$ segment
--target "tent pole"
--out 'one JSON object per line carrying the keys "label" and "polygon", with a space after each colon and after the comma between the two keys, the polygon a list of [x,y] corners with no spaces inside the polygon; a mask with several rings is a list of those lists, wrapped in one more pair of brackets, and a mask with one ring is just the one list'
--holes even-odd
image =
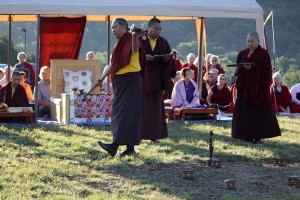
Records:
{"label": "tent pole", "polygon": [[[108,15],[107,20],[107,65],[111,64],[110,63],[110,28],[111,30],[110,25],[111,27],[110,22],[110,15]],[[108,75],[107,80],[107,89],[108,93],[110,92],[109,87],[110,89],[110,81],[109,76],[111,75]]]}
{"label": "tent pole", "polygon": [[[37,32],[36,39],[37,43],[36,48],[36,55],[35,76],[35,91],[38,91],[38,81],[39,81],[38,77],[40,70],[39,64],[40,46],[40,15],[37,15]],[[35,113],[35,117],[34,121],[36,125],[37,124],[38,110],[38,101],[37,103],[38,96],[38,92],[34,92],[35,106],[34,104]]]}
{"label": "tent pole", "polygon": [[[7,62],[8,70],[8,74],[12,73],[11,72],[10,65],[11,67],[11,50],[12,46],[11,39],[11,25],[12,17],[13,16],[9,15],[9,27],[8,42],[8,55]],[[8,75],[5,77],[7,78],[7,82],[11,81],[10,80],[10,76]]]}
{"label": "tent pole", "polygon": [[198,34],[198,62],[199,60],[198,69],[198,78],[197,76],[198,83],[199,97],[201,100],[202,94],[202,76],[203,72],[202,68],[203,58],[203,25],[204,19],[203,17],[196,19],[196,23],[198,27],[200,30],[200,34]]}

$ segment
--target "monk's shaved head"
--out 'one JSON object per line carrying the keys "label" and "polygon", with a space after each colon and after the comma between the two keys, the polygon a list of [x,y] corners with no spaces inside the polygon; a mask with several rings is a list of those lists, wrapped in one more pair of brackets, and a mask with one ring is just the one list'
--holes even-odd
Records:
{"label": "monk's shaved head", "polygon": [[251,37],[252,37],[258,40],[259,42],[259,34],[256,32],[252,32],[250,33],[246,36]]}

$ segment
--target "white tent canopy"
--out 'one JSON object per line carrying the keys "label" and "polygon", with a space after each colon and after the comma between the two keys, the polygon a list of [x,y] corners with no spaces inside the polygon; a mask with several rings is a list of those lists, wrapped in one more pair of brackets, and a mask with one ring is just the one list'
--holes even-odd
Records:
{"label": "white tent canopy", "polygon": [[31,21],[36,18],[35,15],[87,15],[88,20],[106,20],[109,14],[113,20],[114,15],[121,16],[125,16],[126,20],[130,16],[131,19],[141,19],[141,16],[157,16],[176,17],[184,17],[182,18],[172,18],[175,19],[190,19],[200,17],[236,18],[244,18],[256,20],[256,30],[259,34],[261,38],[264,38],[263,29],[263,11],[260,5],[254,0],[170,0],[127,0],[74,0],[70,1],[54,0],[12,0],[6,1],[2,0],[0,3],[0,20],[4,21],[8,21],[8,17],[4,15],[14,15],[11,21]]}

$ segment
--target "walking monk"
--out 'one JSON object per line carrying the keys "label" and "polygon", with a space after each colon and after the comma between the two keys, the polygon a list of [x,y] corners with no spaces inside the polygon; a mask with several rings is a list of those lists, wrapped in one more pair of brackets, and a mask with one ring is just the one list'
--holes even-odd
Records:
{"label": "walking monk", "polygon": [[[134,32],[130,33],[128,31],[128,24],[126,20],[122,18],[118,18],[112,21],[112,32],[118,40],[113,52],[110,66],[103,73],[98,82],[98,84],[102,83],[105,77],[111,73],[114,94],[112,102],[112,112],[111,121],[113,137],[113,140],[111,144],[105,144],[98,140],[98,144],[113,157],[115,156],[120,145],[126,145],[127,147],[125,151],[119,155],[120,157],[129,156],[136,156],[134,146],[140,144],[140,127],[141,123],[142,101],[143,88],[142,77],[145,61],[145,55],[142,46],[139,41],[138,34]],[[144,34],[142,30],[141,34]]]}

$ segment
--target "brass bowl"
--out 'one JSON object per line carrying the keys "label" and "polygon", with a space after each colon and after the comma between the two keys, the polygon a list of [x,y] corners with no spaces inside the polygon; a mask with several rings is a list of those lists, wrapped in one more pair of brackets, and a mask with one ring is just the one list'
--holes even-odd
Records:
{"label": "brass bowl", "polygon": [[225,189],[236,189],[236,181],[235,181],[232,179],[227,179],[224,181],[225,185]]}
{"label": "brass bowl", "polygon": [[213,160],[212,163],[212,167],[219,168],[223,167],[222,166],[222,165],[221,161],[217,160]]}
{"label": "brass bowl", "polygon": [[194,171],[192,170],[184,170],[182,174],[184,179],[194,179],[195,178]]}
{"label": "brass bowl", "polygon": [[152,170],[161,170],[163,168],[163,164],[160,162],[154,162],[153,164],[152,162],[149,169]]}
{"label": "brass bowl", "polygon": [[212,167],[212,159],[208,159],[207,162],[207,166]]}
{"label": "brass bowl", "polygon": [[295,187],[300,188],[300,178],[296,178],[298,179],[295,179]]}
{"label": "brass bowl", "polygon": [[273,162],[274,160],[274,166],[284,166],[284,159],[279,157],[280,158],[274,158]]}
{"label": "brass bowl", "polygon": [[287,180],[288,185],[293,185],[297,184],[295,182],[297,181],[295,180],[299,178],[296,176],[289,176]]}

